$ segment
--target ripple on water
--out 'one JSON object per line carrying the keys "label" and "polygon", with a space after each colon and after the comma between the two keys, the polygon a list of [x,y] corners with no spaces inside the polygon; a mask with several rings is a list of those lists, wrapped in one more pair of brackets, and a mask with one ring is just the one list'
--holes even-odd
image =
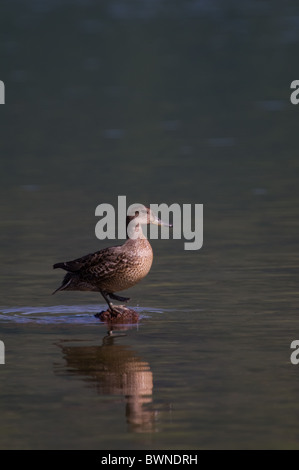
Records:
{"label": "ripple on water", "polygon": [[[59,306],[43,307],[12,307],[8,308],[2,307],[0,311],[0,322],[7,322],[26,323],[31,322],[41,324],[63,323],[90,324],[99,323],[99,319],[94,316],[100,309],[98,305],[57,305]],[[149,317],[151,313],[163,313],[162,309],[146,309],[134,308],[140,315],[140,319]]]}

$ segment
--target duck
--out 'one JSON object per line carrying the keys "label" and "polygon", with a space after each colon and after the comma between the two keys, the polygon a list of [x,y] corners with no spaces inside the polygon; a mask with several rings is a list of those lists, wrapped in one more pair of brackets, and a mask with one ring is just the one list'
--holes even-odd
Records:
{"label": "duck", "polygon": [[114,316],[118,315],[117,307],[112,304],[111,300],[115,300],[123,302],[128,302],[130,298],[117,295],[116,292],[122,291],[132,287],[142,280],[149,272],[151,268],[153,260],[153,251],[150,243],[144,234],[142,229],[142,225],[154,224],[171,227],[171,225],[164,222],[154,214],[150,208],[143,206],[139,206],[135,211],[133,215],[128,215],[126,219],[127,233],[127,238],[124,244],[105,248],[70,261],[60,262],[53,265],[54,269],[60,268],[67,272],[61,284],[53,293],[54,294],[60,291],[84,291],[99,292],[107,303],[110,314]]}

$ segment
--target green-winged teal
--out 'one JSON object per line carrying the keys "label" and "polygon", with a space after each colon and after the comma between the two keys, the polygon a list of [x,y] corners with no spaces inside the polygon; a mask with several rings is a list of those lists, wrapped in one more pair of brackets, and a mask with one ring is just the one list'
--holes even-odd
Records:
{"label": "green-winged teal", "polygon": [[[151,209],[143,207],[135,211],[135,215],[127,217],[127,228],[130,232],[124,245],[109,247],[101,250],[71,261],[54,264],[53,269],[61,268],[67,271],[61,286],[52,293],[63,290],[82,291],[95,291],[100,292],[108,304],[111,314],[118,313],[113,310],[113,306],[108,298],[120,301],[128,301],[129,298],[119,296],[114,293],[120,291],[130,288],[144,278],[150,270],[153,259],[153,253],[151,245],[143,233],[141,226],[152,223],[158,225],[167,225],[154,215]],[[133,224],[129,223],[134,220]]]}

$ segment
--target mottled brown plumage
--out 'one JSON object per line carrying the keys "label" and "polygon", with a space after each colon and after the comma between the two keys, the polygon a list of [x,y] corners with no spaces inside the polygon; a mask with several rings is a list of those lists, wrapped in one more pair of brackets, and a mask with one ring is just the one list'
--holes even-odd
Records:
{"label": "mottled brown plumage", "polygon": [[101,293],[109,305],[109,309],[113,314],[113,307],[108,298],[124,301],[130,300],[127,298],[118,296],[113,293],[130,288],[137,283],[147,275],[151,267],[153,259],[153,252],[150,243],[145,237],[142,231],[141,225],[151,223],[162,225],[166,225],[156,217],[150,209],[145,208],[141,209],[136,211],[134,216],[127,217],[127,228],[132,220],[133,222],[127,241],[123,245],[110,247],[101,250],[71,261],[53,264],[54,269],[61,268],[67,271],[61,286],[55,292],[64,290],[81,291],[96,291]]}

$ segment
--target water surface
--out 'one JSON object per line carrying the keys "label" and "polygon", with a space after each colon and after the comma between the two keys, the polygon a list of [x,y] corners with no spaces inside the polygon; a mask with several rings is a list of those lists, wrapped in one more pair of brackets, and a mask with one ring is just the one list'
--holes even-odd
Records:
{"label": "water surface", "polygon": [[[299,448],[298,368],[290,362],[290,343],[298,337],[298,288],[299,260],[297,108],[289,103],[290,84],[296,77],[298,42],[296,23],[299,8],[290,2],[283,12],[269,3],[201,2],[150,3],[115,2],[67,4],[48,1],[41,9],[36,2],[18,2],[18,9],[4,2],[0,19],[2,68],[8,102],[0,108],[0,221],[1,261],[0,338],[5,344],[5,365],[0,365],[0,449],[136,449]],[[105,307],[102,297],[94,293],[53,292],[64,274],[52,269],[53,263],[70,260],[119,242],[95,239],[95,208],[101,203],[117,204],[117,195],[126,195],[128,203],[204,204],[204,247],[199,251],[184,251],[184,240],[153,240],[154,264],[148,277],[127,292],[130,306],[140,313],[140,323],[111,330],[94,316]]]}

